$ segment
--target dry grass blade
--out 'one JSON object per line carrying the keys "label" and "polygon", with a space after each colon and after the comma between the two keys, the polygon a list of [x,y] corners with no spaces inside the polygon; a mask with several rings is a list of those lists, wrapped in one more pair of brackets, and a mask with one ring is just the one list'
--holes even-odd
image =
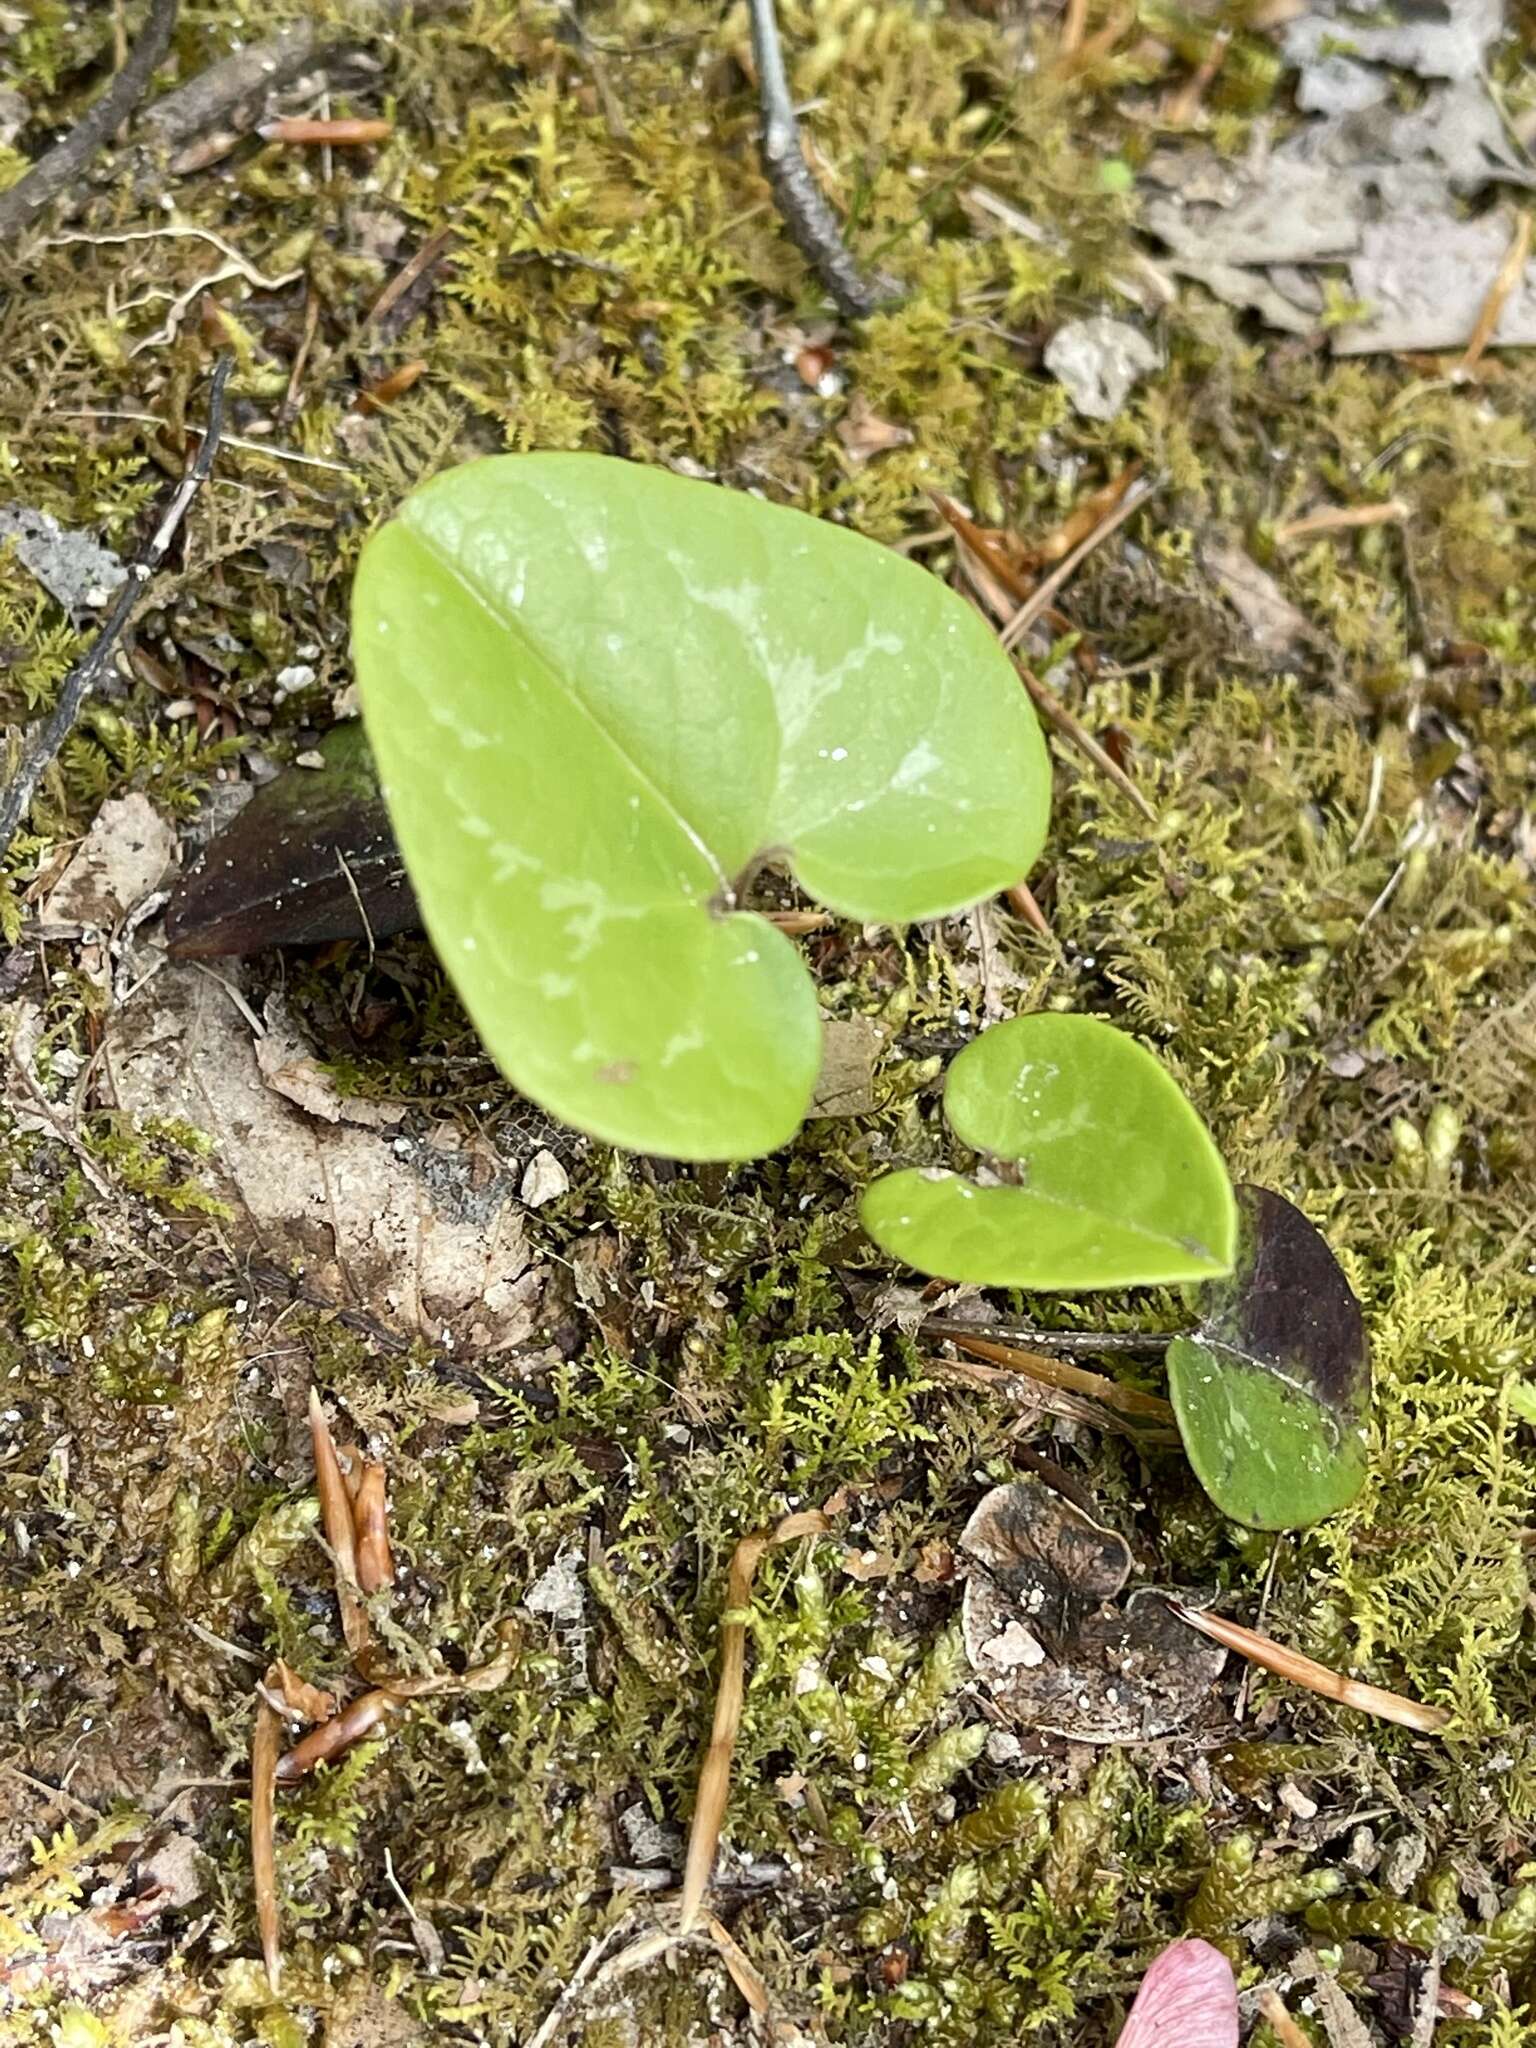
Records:
{"label": "dry grass blade", "polygon": [[1355,529],[1404,521],[1412,516],[1412,508],[1402,499],[1392,499],[1379,503],[1348,507],[1330,507],[1285,523],[1275,529],[1275,541],[1284,545],[1301,538],[1329,531]]}
{"label": "dry grass blade", "polygon": [[1258,2009],[1274,2033],[1281,2048],[1312,2048],[1312,2043],[1287,2010],[1282,1999],[1272,1988],[1266,1987],[1259,1992],[1257,2001]]}
{"label": "dry grass blade", "polygon": [[365,1462],[362,1467],[358,1487],[352,1505],[357,1583],[363,1594],[370,1595],[394,1583],[394,1569],[388,1530],[385,1468],[381,1462]]}
{"label": "dry grass blade", "polygon": [[961,1350],[1050,1387],[1083,1395],[1132,1418],[1173,1425],[1175,1417],[1172,1405],[1164,1399],[1125,1386],[1109,1378],[1057,1358],[978,1337],[955,1336],[950,1339]]}
{"label": "dry grass blade", "polygon": [[256,1913],[267,1978],[274,1996],[279,1993],[281,1970],[281,1940],[275,1854],[275,1794],[283,1722],[264,1697],[258,1696],[251,1752],[251,1784],[250,1841]]}
{"label": "dry grass blade", "polygon": [[371,1629],[359,1594],[353,1511],[327,1419],[317,1389],[310,1389],[309,1413],[318,1498],[321,1504],[322,1526],[334,1560],[338,1602],[344,1639],[354,1660],[363,1656],[371,1644]]}
{"label": "dry grass blade", "polygon": [[1190,1608],[1169,1594],[1168,1605],[1180,1619],[1215,1641],[1269,1671],[1333,1701],[1426,1734],[1442,1732],[1452,1718],[1448,1710],[1424,1704],[1386,1690],[1345,1677],[1259,1633],[1215,1615]]}
{"label": "dry grass blade", "polygon": [[1530,248],[1532,227],[1530,213],[1520,211],[1510,246],[1482,305],[1474,329],[1456,369],[1456,375],[1461,378],[1471,377],[1492,340],[1500,318],[1508,301],[1521,282]]}
{"label": "dry grass blade", "polygon": [[1231,29],[1224,27],[1215,33],[1197,67],[1185,84],[1168,96],[1162,116],[1165,125],[1179,129],[1191,125],[1199,112],[1205,95],[1222,67],[1231,39]]}
{"label": "dry grass blade", "polygon": [[1067,582],[1084,559],[1100,546],[1154,494],[1156,486],[1148,481],[1129,489],[1119,503],[1110,509],[1094,528],[1036,587],[1003,629],[1002,644],[1011,651],[1049,606],[1058,590]]}
{"label": "dry grass blade", "polygon": [[725,1615],[722,1620],[720,1672],[710,1741],[700,1773],[696,1805],[688,1845],[681,1898],[678,1938],[685,1938],[699,1923],[728,1800],[731,1764],[743,1707],[746,1637],[744,1614],[759,1561],[768,1549],[804,1536],[824,1534],[831,1526],[828,1517],[817,1509],[786,1516],[773,1528],[744,1537],[735,1548],[729,1570]]}
{"label": "dry grass blade", "polygon": [[1115,1431],[1142,1446],[1177,1445],[1180,1441],[1176,1427],[1131,1420],[1100,1402],[1065,1389],[1054,1388],[1033,1377],[975,1360],[949,1360],[930,1358],[926,1367],[932,1378],[967,1387],[1007,1400],[1032,1415],[1046,1412],[1092,1429]]}

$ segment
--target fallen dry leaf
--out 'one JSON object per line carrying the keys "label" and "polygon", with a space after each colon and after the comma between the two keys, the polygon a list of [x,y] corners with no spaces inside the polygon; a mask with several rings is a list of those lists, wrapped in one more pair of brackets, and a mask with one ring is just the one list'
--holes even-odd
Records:
{"label": "fallen dry leaf", "polygon": [[1201,559],[1208,573],[1249,630],[1253,650],[1272,660],[1283,660],[1314,635],[1304,615],[1285,597],[1274,578],[1233,541],[1210,541],[1201,549]]}
{"label": "fallen dry leaf", "polygon": [[851,396],[845,415],[835,428],[836,434],[854,463],[861,463],[893,448],[910,445],[913,439],[912,431],[877,415],[865,398],[857,392]]}
{"label": "fallen dry leaf", "polygon": [[989,1491],[974,1511],[960,1541],[969,1566],[963,1605],[964,1637],[971,1662],[997,1704],[1023,1724],[1089,1743],[1145,1741],[1181,1725],[1199,1710],[1225,1661],[1209,1643],[1193,1655],[1163,1596],[1145,1588],[1122,1605],[1116,1604],[1130,1574],[1131,1554],[1123,1538],[1100,1526],[1038,1479],[1026,1478]]}
{"label": "fallen dry leaf", "polygon": [[103,803],[86,837],[43,906],[42,919],[47,924],[75,924],[109,930],[158,886],[175,858],[176,834],[144,795],[135,793]]}
{"label": "fallen dry leaf", "polygon": [[885,1034],[873,1019],[861,1016],[843,1020],[824,1017],[822,1063],[808,1117],[815,1118],[848,1117],[870,1114],[876,1107],[873,1084],[875,1064],[884,1045]]}
{"label": "fallen dry leaf", "polygon": [[446,1328],[465,1349],[481,1354],[525,1342],[534,1330],[543,1274],[530,1266],[522,1211],[504,1174],[473,1188],[462,1156],[371,1131],[317,1121],[271,1090],[259,1065],[252,1031],[222,979],[196,965],[169,965],[112,1017],[105,1040],[104,1083],[110,1102],[131,1116],[179,1118],[210,1135],[215,1150],[202,1171],[234,1212],[230,1236],[282,1266],[301,1261],[311,1283],[338,1302],[355,1301],[406,1329],[440,1338]]}
{"label": "fallen dry leaf", "polygon": [[272,995],[263,1006],[264,1036],[255,1041],[256,1063],[271,1088],[311,1116],[330,1123],[344,1122],[372,1128],[394,1127],[405,1118],[404,1106],[343,1097],[334,1081],[313,1054],[282,996]]}

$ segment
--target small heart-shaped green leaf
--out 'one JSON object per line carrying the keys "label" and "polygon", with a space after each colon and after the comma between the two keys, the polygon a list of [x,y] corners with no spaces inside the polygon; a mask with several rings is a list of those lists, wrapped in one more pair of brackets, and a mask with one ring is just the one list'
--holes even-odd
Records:
{"label": "small heart-shaped green leaf", "polygon": [[963,1143],[1000,1163],[989,1184],[947,1172],[911,1169],[885,1177],[867,1190],[860,1214],[865,1227],[881,1248],[919,1269],[955,1281],[1056,1291],[1211,1279],[1231,1269],[1237,1219],[1227,1173],[1207,1130],[1172,1078],[1133,1038],[1099,1019],[1042,1011],[991,1027],[962,1052],[950,1067],[945,1093],[946,1116]]}
{"label": "small heart-shaped green leaf", "polygon": [[415,492],[363,551],[354,598],[354,646],[364,712],[396,831],[428,930],[488,1048],[517,1086],[557,1117],[613,1143],[695,1160],[749,1157],[788,1141],[809,1106],[820,1063],[817,997],[796,948],[772,926],[734,908],[738,883],[764,855],[787,854],[803,887],[834,911],[862,920],[900,922],[951,913],[1025,873],[1041,847],[1049,800],[1045,746],[1010,663],[975,611],[922,569],[846,530],[751,497],[605,457],[555,454],[494,458],[448,472]]}
{"label": "small heart-shaped green leaf", "polygon": [[1298,1209],[1268,1189],[1245,1185],[1237,1190],[1241,1226],[1236,1271],[1217,1288],[1197,1334],[1176,1339],[1168,1354],[1170,1392],[1190,1463],[1217,1506],[1234,1520],[1262,1529],[1304,1527],[1346,1506],[1358,1492],[1365,1474],[1364,1424],[1371,1394],[1369,1349],[1361,1310],[1325,1239]]}

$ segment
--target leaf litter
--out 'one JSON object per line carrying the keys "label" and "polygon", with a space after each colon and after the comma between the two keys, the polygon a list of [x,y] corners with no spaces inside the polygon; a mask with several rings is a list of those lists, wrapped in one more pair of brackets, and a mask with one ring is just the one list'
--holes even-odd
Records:
{"label": "leaf litter", "polygon": [[[1300,105],[1319,110],[1276,142],[1272,124],[1260,122],[1244,158],[1231,161],[1204,143],[1157,149],[1146,165],[1145,227],[1164,244],[1166,268],[1199,281],[1229,303],[1252,308],[1268,326],[1304,335],[1325,327],[1336,355],[1462,347],[1471,337],[1510,241],[1510,223],[1497,212],[1468,216],[1460,204],[1492,187],[1536,189],[1536,170],[1511,141],[1480,65],[1504,23],[1496,0],[1372,27],[1346,9],[1311,14],[1289,27],[1284,48],[1303,68]],[[1505,293],[1492,336],[1495,345],[1536,343],[1536,286],[1523,279]],[[1432,80],[1414,106],[1403,105],[1394,93],[1392,64],[1418,69]],[[1330,291],[1341,284],[1356,313],[1330,320]]]}
{"label": "leaf litter", "polygon": [[298,1261],[317,1290],[338,1304],[364,1304],[409,1333],[451,1340],[471,1355],[501,1351],[525,1343],[535,1332],[544,1278],[530,1252],[524,1212],[510,1171],[496,1171],[480,1186],[468,1155],[443,1150],[423,1138],[358,1127],[285,1036],[268,1059],[285,1092],[268,1079],[250,1009],[237,984],[195,964],[168,964],[113,1014],[108,1024],[102,1068],[107,1096],[117,1110],[140,1119],[172,1120],[206,1134],[213,1146],[203,1171],[231,1212],[227,1232],[235,1245],[286,1267]]}

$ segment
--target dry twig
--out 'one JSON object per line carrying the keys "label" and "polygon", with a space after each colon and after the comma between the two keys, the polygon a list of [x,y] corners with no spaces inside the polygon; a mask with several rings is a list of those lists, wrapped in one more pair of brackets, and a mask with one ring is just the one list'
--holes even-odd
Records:
{"label": "dry twig", "polygon": [[374,144],[387,140],[393,133],[394,122],[383,118],[340,118],[326,119],[295,117],[283,117],[261,125],[256,132],[265,141],[291,145],[320,145],[344,147]]}
{"label": "dry twig", "polygon": [[1163,1595],[1174,1613],[1196,1630],[1269,1671],[1333,1701],[1426,1734],[1440,1733],[1452,1719],[1447,1709],[1431,1706],[1344,1676],[1248,1628],[1212,1614],[1190,1608],[1172,1595]]}
{"label": "dry twig", "polygon": [[222,433],[225,387],[235,358],[227,353],[216,363],[210,387],[208,424],[197,450],[143,554],[135,561],[92,645],[64,679],[54,710],[37,727],[14,776],[0,794],[0,854],[4,853],[27,812],[41,777],[60,749],[107,664],[114,647],[153,573],[159,568],[193,500],[210,473]]}
{"label": "dry twig", "polygon": [[847,318],[865,318],[894,296],[885,279],[866,280],[846,246],[837,217],[806,163],[784,65],[774,0],[749,0],[753,56],[757,73],[762,115],[761,150],[764,167],[780,215],[790,237]]}
{"label": "dry twig", "polygon": [[87,165],[137,106],[170,45],[177,19],[179,0],[152,0],[148,19],[127,60],[102,95],[68,134],[5,193],[0,195],[0,244],[7,244],[35,223],[48,206],[79,179]]}

